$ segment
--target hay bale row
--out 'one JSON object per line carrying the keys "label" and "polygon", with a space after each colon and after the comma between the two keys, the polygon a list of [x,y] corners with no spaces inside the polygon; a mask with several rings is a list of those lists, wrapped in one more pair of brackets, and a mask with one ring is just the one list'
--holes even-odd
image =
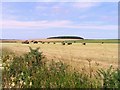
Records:
{"label": "hay bale row", "polygon": [[72,45],[72,43],[67,43],[67,45]]}
{"label": "hay bale row", "polygon": [[[72,43],[70,42],[66,43],[68,42],[64,43],[66,42],[62,42],[62,45],[68,44],[66,45],[72,45]],[[21,43],[23,44],[27,44],[31,43],[27,40],[23,42]],[[38,41],[30,41],[33,42],[34,44],[38,44]],[[43,44],[45,44],[45,42],[40,42]],[[86,43],[83,43],[83,45],[86,45]],[[49,44],[51,42],[46,42]],[[56,44],[54,41],[53,44]]]}
{"label": "hay bale row", "polygon": [[23,41],[22,44],[29,44],[29,41],[27,40],[25,41]]}
{"label": "hay bale row", "polygon": [[[72,42],[74,43],[70,42],[66,42],[64,41],[60,43],[63,45],[67,45],[65,44],[69,45],[73,45],[71,44],[76,43],[76,41]],[[43,43],[41,44],[45,44],[46,43],[41,41],[37,41],[32,40],[31,42],[34,43],[34,44],[38,44],[38,42]],[[21,43],[23,44],[29,44],[30,43],[30,41],[26,40]],[[82,45],[86,45],[86,42],[82,42]],[[47,43],[48,43],[48,44],[52,42],[45,42]],[[56,44],[56,42],[53,42],[53,44]],[[104,44],[104,42],[101,42],[101,44]]]}

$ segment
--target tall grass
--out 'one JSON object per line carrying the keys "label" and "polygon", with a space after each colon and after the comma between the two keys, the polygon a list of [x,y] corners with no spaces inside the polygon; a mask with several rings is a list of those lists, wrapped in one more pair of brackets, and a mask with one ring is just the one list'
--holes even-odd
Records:
{"label": "tall grass", "polygon": [[59,62],[55,62],[54,60],[49,63],[48,62],[45,57],[41,51],[39,51],[39,48],[33,49],[30,46],[30,52],[21,56],[17,56],[13,54],[3,54],[2,58],[3,62],[3,67],[4,67],[3,71],[3,75],[2,78],[3,82],[2,84],[3,88],[120,88],[120,71],[119,69],[115,70],[111,67],[109,69],[105,70],[101,69],[97,70],[96,74],[93,76],[92,77],[91,70],[91,60],[87,60],[89,61],[90,73],[88,74],[83,72],[85,71],[79,72],[75,70],[70,71],[69,66],[64,63],[60,61]]}

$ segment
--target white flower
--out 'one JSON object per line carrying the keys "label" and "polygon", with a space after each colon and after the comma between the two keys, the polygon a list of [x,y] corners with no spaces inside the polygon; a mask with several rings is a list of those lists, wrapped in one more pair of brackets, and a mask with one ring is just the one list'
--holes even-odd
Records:
{"label": "white flower", "polygon": [[12,82],[15,78],[13,77],[11,77]]}
{"label": "white flower", "polygon": [[8,64],[8,68],[10,65],[11,64]]}
{"label": "white flower", "polygon": [[23,82],[21,79],[20,82],[21,86]]}
{"label": "white flower", "polygon": [[23,75],[23,72],[20,74]]}
{"label": "white flower", "polygon": [[24,84],[25,85],[26,85],[25,81]]}
{"label": "white flower", "polygon": [[30,79],[30,76],[28,76],[28,79]]}
{"label": "white flower", "polygon": [[31,81],[29,85],[32,86],[32,82]]}
{"label": "white flower", "polygon": [[14,81],[11,85],[14,87],[15,85]]}

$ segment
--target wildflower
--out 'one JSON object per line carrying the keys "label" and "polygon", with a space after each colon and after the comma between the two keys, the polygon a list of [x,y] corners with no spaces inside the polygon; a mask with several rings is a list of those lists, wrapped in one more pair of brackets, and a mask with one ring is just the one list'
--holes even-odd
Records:
{"label": "wildflower", "polygon": [[8,64],[8,68],[10,65],[11,64]]}
{"label": "wildflower", "polygon": [[28,79],[30,79],[30,76],[28,76]]}
{"label": "wildflower", "polygon": [[21,74],[23,77],[23,72]]}
{"label": "wildflower", "polygon": [[32,86],[32,82],[31,81],[29,85]]}
{"label": "wildflower", "polygon": [[12,75],[11,80],[13,81],[15,79]]}
{"label": "wildflower", "polygon": [[23,82],[21,79],[20,82],[21,86]]}
{"label": "wildflower", "polygon": [[26,85],[26,82],[22,83],[25,85]]}
{"label": "wildflower", "polygon": [[10,85],[12,83],[7,84]]}
{"label": "wildflower", "polygon": [[14,87],[15,85],[14,81],[11,85]]}

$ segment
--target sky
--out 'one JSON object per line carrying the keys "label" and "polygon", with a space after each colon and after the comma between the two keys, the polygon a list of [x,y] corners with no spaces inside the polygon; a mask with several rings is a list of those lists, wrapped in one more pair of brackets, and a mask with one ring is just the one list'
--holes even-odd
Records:
{"label": "sky", "polygon": [[2,17],[0,20],[0,24],[2,24],[2,34],[2,39],[32,39],[47,38],[53,36],[65,36],[63,35],[70,36],[78,36],[82,37],[86,39],[117,39],[118,37],[118,3],[116,2],[2,2],[0,4],[2,7]]}

